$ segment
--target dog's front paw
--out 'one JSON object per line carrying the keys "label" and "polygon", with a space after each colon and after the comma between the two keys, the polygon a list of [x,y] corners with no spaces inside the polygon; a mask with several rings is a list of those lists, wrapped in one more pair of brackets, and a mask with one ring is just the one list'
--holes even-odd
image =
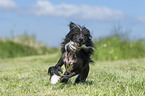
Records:
{"label": "dog's front paw", "polygon": [[64,75],[62,75],[60,79],[60,82],[63,83],[67,83],[69,78],[68,76]]}
{"label": "dog's front paw", "polygon": [[51,79],[50,83],[52,84],[56,84],[60,79],[60,76],[59,76],[55,74],[51,77],[50,81]]}

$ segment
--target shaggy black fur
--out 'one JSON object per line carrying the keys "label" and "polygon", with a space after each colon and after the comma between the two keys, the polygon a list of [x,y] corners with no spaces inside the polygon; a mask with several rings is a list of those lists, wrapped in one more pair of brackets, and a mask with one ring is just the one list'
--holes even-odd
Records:
{"label": "shaggy black fur", "polygon": [[[86,27],[74,24],[72,21],[69,25],[70,29],[70,31],[66,36],[64,40],[61,45],[62,47],[61,49],[62,55],[58,62],[55,66],[55,68],[57,68],[60,70],[55,70],[57,71],[61,70],[60,69],[63,64],[65,65],[66,72],[65,70],[65,72],[63,76],[62,74],[60,81],[64,83],[65,83],[69,80],[68,79],[76,75],[78,75],[78,76],[75,81],[75,83],[84,82],[86,79],[88,75],[89,71],[89,63],[93,61],[91,59],[90,57],[93,51],[93,44],[91,38],[92,40],[92,35],[91,37],[90,32]],[[73,50],[72,50],[70,46],[67,46],[69,43],[70,42],[76,43],[71,45],[75,47]]]}

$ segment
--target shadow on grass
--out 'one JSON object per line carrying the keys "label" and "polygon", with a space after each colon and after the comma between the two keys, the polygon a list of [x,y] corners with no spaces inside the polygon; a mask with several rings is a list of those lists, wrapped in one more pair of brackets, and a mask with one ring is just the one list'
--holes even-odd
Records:
{"label": "shadow on grass", "polygon": [[77,83],[72,84],[75,85],[75,86],[79,84],[84,85],[92,85],[93,83],[93,81],[87,81],[83,82]]}
{"label": "shadow on grass", "polygon": [[92,85],[94,82],[90,80],[91,81],[87,81],[83,82],[83,84],[88,85]]}

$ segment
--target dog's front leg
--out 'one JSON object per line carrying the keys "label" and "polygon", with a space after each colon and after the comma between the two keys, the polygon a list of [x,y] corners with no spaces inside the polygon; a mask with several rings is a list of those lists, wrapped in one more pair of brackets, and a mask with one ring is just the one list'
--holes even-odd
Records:
{"label": "dog's front leg", "polygon": [[58,72],[59,70],[62,74],[63,72],[61,68],[64,63],[63,60],[63,56],[61,56],[61,57],[55,66],[56,68],[57,66]]}
{"label": "dog's front leg", "polygon": [[60,82],[63,83],[67,83],[69,78],[70,78],[80,73],[78,72],[80,71],[74,71],[74,72],[68,75],[62,75],[60,79]]}

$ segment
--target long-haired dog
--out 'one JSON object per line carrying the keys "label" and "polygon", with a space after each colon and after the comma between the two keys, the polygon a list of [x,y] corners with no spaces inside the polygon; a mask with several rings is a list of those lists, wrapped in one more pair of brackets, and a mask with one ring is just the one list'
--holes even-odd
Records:
{"label": "long-haired dog", "polygon": [[[90,57],[93,51],[93,44],[91,38],[92,40],[92,35],[91,37],[90,32],[86,27],[78,25],[72,22],[69,24],[70,30],[70,31],[66,36],[64,40],[61,45],[61,49],[62,55],[59,60],[57,64],[56,65],[51,67],[48,70],[49,75],[50,73],[50,77],[52,84],[55,84],[57,81],[58,79],[63,83],[67,83],[69,79],[70,78],[76,75],[78,75],[78,76],[75,81],[75,83],[83,82],[86,81],[87,75],[88,77],[89,69],[89,63],[93,61],[91,59]],[[62,66],[63,65],[64,65],[66,70],[64,74],[65,75],[60,76],[58,72],[58,71],[62,72],[61,68]],[[56,79],[57,79],[57,80],[53,80]],[[52,79],[53,78],[55,79]]]}

